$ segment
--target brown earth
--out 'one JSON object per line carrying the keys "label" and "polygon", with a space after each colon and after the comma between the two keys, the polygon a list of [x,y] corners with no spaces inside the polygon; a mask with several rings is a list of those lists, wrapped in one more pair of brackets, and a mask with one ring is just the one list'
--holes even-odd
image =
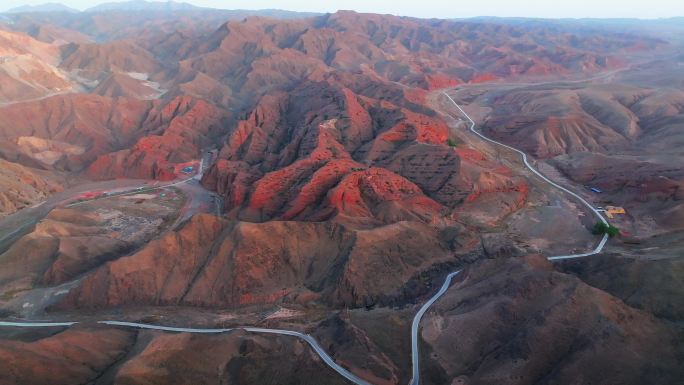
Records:
{"label": "brown earth", "polygon": [[159,92],[145,84],[143,81],[134,78],[124,73],[120,73],[113,73],[100,82],[93,92],[99,95],[114,98],[118,98],[122,97],[134,99],[153,99],[157,97]]}
{"label": "brown earth", "polygon": [[15,337],[3,339],[0,349],[0,384],[65,384],[82,383],[151,384],[191,384],[214,383],[266,384],[342,384],[347,383],[323,363],[307,344],[293,337],[272,335],[261,336],[238,331],[219,335],[167,334],[149,331],[135,331],[99,326],[79,326],[50,336],[24,341]]}
{"label": "brown earth", "polygon": [[199,159],[200,148],[213,141],[227,118],[227,113],[207,102],[189,97],[180,97],[164,101],[145,101],[106,97],[90,94],[57,95],[40,101],[16,104],[0,109],[0,153],[5,159],[30,166],[54,170],[78,171],[88,167],[88,175],[95,179],[105,179],[124,176],[146,178],[172,179],[174,164]]}
{"label": "brown earth", "polygon": [[610,293],[623,301],[629,306],[647,311],[658,317],[680,323],[684,318],[684,283],[679,279],[683,274],[684,262],[680,259],[639,260],[623,257],[617,256],[606,256],[563,263],[562,267],[564,271],[574,274],[590,285]]}
{"label": "brown earth", "polygon": [[630,307],[617,298],[584,283],[576,277],[556,272],[543,257],[528,257],[523,259],[506,259],[484,261],[468,269],[463,280],[450,289],[425,318],[421,335],[424,342],[425,382],[432,384],[531,384],[535,383],[560,384],[590,383],[595,384],[673,384],[682,376],[682,329],[656,318],[647,313]]}
{"label": "brown earth", "polygon": [[132,72],[152,74],[157,73],[161,70],[161,64],[157,62],[151,53],[129,41],[107,42],[109,43],[70,44],[62,47],[64,57],[60,64],[60,67],[68,70],[78,70],[82,71],[86,74],[91,74],[97,78],[101,73],[124,72]]}
{"label": "brown earth", "polygon": [[33,341],[3,340],[0,349],[0,369],[0,383],[5,384],[64,384],[83,383],[94,380],[103,372],[126,354],[126,350],[135,340],[134,333],[121,330],[100,328],[93,330],[86,328],[77,328],[64,331],[60,333]]}
{"label": "brown earth", "polygon": [[45,97],[52,94],[71,90],[73,86],[71,82],[63,72],[56,67],[60,60],[59,47],[41,42],[23,34],[7,31],[0,29],[0,84],[0,106],[9,103]]}
{"label": "brown earth", "polygon": [[22,209],[39,203],[43,201],[51,194],[63,190],[63,179],[58,175],[54,176],[44,172],[26,167],[0,159],[0,217],[8,215]]}
{"label": "brown earth", "polygon": [[503,91],[489,96],[491,112],[483,123],[483,129],[496,138],[503,139],[540,158],[579,152],[606,153],[637,149],[648,152],[662,148],[662,141],[679,141],[679,136],[673,125],[681,119],[684,94],[680,90],[668,89],[652,89],[619,84],[595,85],[582,84],[572,87],[556,87],[552,84],[544,86],[515,89],[509,92]]}
{"label": "brown earth", "polygon": [[[684,170],[680,165],[684,159],[681,149],[682,136],[677,128],[683,117],[683,95],[680,89],[664,85],[657,88],[647,86],[640,67],[630,68],[613,76],[608,84],[579,83],[567,84],[552,82],[526,86],[507,86],[490,90],[486,88],[467,90],[458,93],[466,107],[478,112],[480,128],[488,135],[517,147],[537,157],[546,159],[545,172],[552,176],[556,174],[548,165],[559,171],[559,180],[566,179],[577,185],[601,188],[603,194],[593,194],[583,190],[588,199],[598,206],[620,206],[626,209],[628,215],[618,215],[612,220],[629,239],[646,238],[656,234],[681,231],[684,217],[683,191],[684,185]],[[663,70],[660,76],[675,79],[682,71],[657,62],[652,65]]]}
{"label": "brown earth", "polygon": [[[65,298],[59,309],[104,308],[126,305],[184,305],[220,307],[280,302],[305,304],[313,302],[356,307],[370,304],[403,302],[425,288],[408,285],[414,276],[434,263],[453,259],[448,231],[435,229],[418,222],[401,222],[368,230],[353,231],[344,226],[330,223],[284,222],[273,221],[264,223],[228,222],[209,215],[197,215],[176,232],[169,232],[134,254],[109,263],[90,274]],[[373,279],[379,276],[387,277],[382,280]]]}
{"label": "brown earth", "polygon": [[82,44],[90,43],[94,40],[87,35],[75,30],[52,24],[35,24],[33,25],[26,28],[28,28],[25,32],[37,40],[55,45],[59,45],[71,43]]}
{"label": "brown earth", "polygon": [[37,287],[53,286],[68,282],[110,260],[125,254],[146,243],[171,224],[182,199],[169,193],[167,198],[135,200],[122,197],[90,202],[70,208],[59,208],[50,212],[47,217],[38,223],[33,231],[22,237],[0,256],[3,267],[0,271],[0,286],[3,292],[12,294],[4,297],[3,301],[11,300],[17,293]]}

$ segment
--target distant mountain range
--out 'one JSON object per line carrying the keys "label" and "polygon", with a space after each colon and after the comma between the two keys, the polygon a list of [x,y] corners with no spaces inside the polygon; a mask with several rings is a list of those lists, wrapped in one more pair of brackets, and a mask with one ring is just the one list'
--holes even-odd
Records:
{"label": "distant mountain range", "polygon": [[34,5],[25,5],[13,8],[4,12],[9,13],[22,13],[45,12],[67,12],[74,13],[79,12],[79,10],[69,7],[59,3],[44,3],[46,4]]}
{"label": "distant mountain range", "polygon": [[130,0],[132,1],[103,3],[87,9],[85,12],[95,12],[118,11],[188,11],[204,9],[210,9],[203,7],[199,7],[188,3],[169,1],[164,2],[160,1]]}
{"label": "distant mountain range", "polygon": [[306,12],[298,12],[275,9],[251,10],[236,10],[218,9],[196,6],[185,2],[132,0],[123,2],[110,2],[97,5],[82,11],[57,3],[47,3],[39,5],[26,5],[13,8],[6,11],[0,11],[0,13],[9,14],[42,13],[64,12],[69,13],[96,13],[117,11],[124,12],[151,12],[157,13],[214,11],[229,12],[232,14],[242,14],[249,15],[258,14],[262,16],[285,19],[315,16],[320,15],[320,13]]}
{"label": "distant mountain range", "polygon": [[[83,12],[131,11],[168,11],[172,12],[179,11],[205,10],[210,8],[199,7],[188,3],[169,1],[156,1],[132,0],[123,2],[113,2],[103,3],[87,9]],[[77,13],[81,11],[59,3],[46,3],[38,5],[26,5],[13,8],[4,12],[9,13],[27,13],[50,12],[64,12]]]}
{"label": "distant mountain range", "polygon": [[650,19],[628,18],[538,18],[512,17],[480,16],[479,17],[463,18],[453,19],[459,21],[471,21],[485,23],[502,23],[510,25],[522,24],[531,25],[529,24],[548,25],[553,23],[558,24],[565,24],[579,26],[601,25],[606,26],[621,26],[638,24],[663,25],[661,24],[674,25],[684,24],[684,16],[676,16],[664,18]]}
{"label": "distant mountain range", "polygon": [[678,16],[654,19],[622,18],[564,18],[552,19],[536,18],[514,17],[501,17],[483,16],[481,17],[454,19],[458,21],[467,22],[524,26],[551,27],[565,28],[569,30],[580,28],[590,29],[597,32],[604,31],[619,31],[627,33],[644,33],[653,32],[661,34],[666,34],[660,36],[670,36],[681,41],[681,32],[684,31],[684,17]]}
{"label": "distant mountain range", "polygon": [[[620,18],[562,18],[558,19],[513,17],[479,16],[481,17],[457,18],[453,20],[493,23],[518,24],[538,24],[561,23],[570,25],[589,26],[599,24],[603,26],[631,26],[639,24],[650,26],[658,26],[664,23],[670,26],[678,26],[684,24],[684,16],[676,16],[668,18],[652,19]],[[217,8],[201,7],[185,2],[165,1],[131,0],[120,2],[107,2],[86,9],[82,12],[139,11],[169,12],[211,10]],[[77,13],[81,11],[59,3],[50,2],[38,5],[25,5],[9,9],[0,13],[37,13],[62,12]],[[294,12],[275,9],[266,9],[258,11],[265,16],[282,17],[283,13],[295,13],[313,16],[321,14],[310,12]],[[224,11],[228,8],[220,8]]]}

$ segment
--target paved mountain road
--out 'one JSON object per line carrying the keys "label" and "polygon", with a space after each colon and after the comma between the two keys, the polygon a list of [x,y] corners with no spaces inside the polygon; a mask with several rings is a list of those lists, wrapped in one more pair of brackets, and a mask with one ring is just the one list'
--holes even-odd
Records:
{"label": "paved mountain road", "polygon": [[[462,114],[470,123],[469,130],[484,140],[513,151],[520,155],[525,166],[532,172],[541,179],[556,188],[572,196],[586,207],[602,222],[607,225],[607,221],[595,207],[576,193],[556,183],[549,179],[537,170],[529,163],[527,154],[520,150],[492,139],[484,135],[475,129],[475,123],[470,117],[453,99],[447,92],[441,92]],[[579,258],[594,255],[600,253],[608,240],[608,236],[606,233],[601,240],[593,250],[587,253],[553,256],[547,258],[550,260],[558,260]]]}
{"label": "paved mountain road", "polygon": [[414,317],[411,328],[412,356],[412,378],[409,385],[418,385],[420,381],[419,358],[418,333],[420,321],[429,308],[431,306],[447,291],[451,283],[452,278],[459,274],[461,270],[453,272],[448,275],[445,280],[439,291],[425,303]]}
{"label": "paved mountain road", "polygon": [[[241,330],[252,333],[273,334],[290,336],[298,338],[307,343],[329,367],[348,380],[358,385],[372,385],[355,375],[336,363],[332,357],[322,348],[312,336],[300,332],[289,330],[251,327],[219,328],[203,328],[173,327],[141,323],[107,320],[105,321],[98,321],[97,323],[106,325],[141,329],[156,330],[168,332],[204,334],[215,334]],[[15,327],[28,328],[47,327],[51,328],[60,327],[69,327],[80,323],[78,322],[30,322],[0,321],[0,327]]]}

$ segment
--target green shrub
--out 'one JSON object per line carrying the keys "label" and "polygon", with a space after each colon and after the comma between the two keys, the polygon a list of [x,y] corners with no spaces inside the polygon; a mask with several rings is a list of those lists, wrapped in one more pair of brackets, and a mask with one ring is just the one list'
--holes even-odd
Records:
{"label": "green shrub", "polygon": [[611,237],[613,237],[619,234],[620,233],[619,229],[609,224],[606,224],[602,222],[598,222],[593,226],[592,231],[592,233],[598,235],[607,234]]}
{"label": "green shrub", "polygon": [[447,140],[447,144],[451,147],[455,147],[457,146],[457,142],[454,140],[450,138]]}

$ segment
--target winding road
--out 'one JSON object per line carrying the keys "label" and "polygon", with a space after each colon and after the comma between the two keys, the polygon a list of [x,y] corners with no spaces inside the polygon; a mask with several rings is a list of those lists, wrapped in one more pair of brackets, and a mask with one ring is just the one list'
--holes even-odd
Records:
{"label": "winding road", "polygon": [[451,273],[447,276],[439,291],[425,303],[414,317],[411,328],[412,356],[412,378],[409,385],[418,385],[420,382],[419,355],[418,337],[419,325],[423,316],[427,311],[448,289],[453,278],[460,273],[460,270]]}
{"label": "winding road", "polygon": [[[114,326],[164,331],[169,332],[203,334],[215,334],[241,330],[252,333],[272,334],[292,336],[301,339],[309,345],[327,365],[349,381],[358,385],[372,385],[355,375],[336,363],[332,357],[324,350],[312,336],[299,332],[290,330],[249,327],[221,328],[197,328],[173,327],[141,323],[119,321],[105,320],[96,323]],[[32,322],[28,321],[24,322],[0,321],[0,327],[40,328],[69,327],[79,324],[79,322]]]}
{"label": "winding road", "polygon": [[[447,92],[441,92],[460,112],[468,121],[470,131],[482,139],[486,141],[513,151],[520,155],[525,167],[541,179],[556,188],[570,195],[579,201],[598,217],[601,222],[608,225],[607,221],[596,208],[578,194],[552,181],[537,170],[529,163],[527,154],[520,150],[492,139],[484,135],[475,129],[476,125],[474,121],[453,99]],[[440,290],[423,305],[415,316],[413,320],[411,332],[412,346],[412,378],[409,385],[420,385],[418,333],[420,321],[429,308],[447,291],[453,278],[461,272],[460,270],[451,273],[447,276]],[[554,256],[547,257],[547,259],[553,261],[580,258],[595,255],[602,251],[609,237],[606,233],[602,238],[594,249],[586,253]]]}
{"label": "winding road", "polygon": [[[358,385],[371,385],[370,383],[360,378],[338,364],[334,360],[318,343],[312,336],[296,331],[280,329],[272,329],[252,327],[220,328],[196,328],[174,327],[121,321],[105,320],[97,323],[121,327],[156,330],[170,332],[212,334],[230,332],[236,330],[243,330],[247,332],[293,336],[307,343],[322,360],[332,369],[351,382]],[[520,150],[487,137],[475,129],[475,122],[446,92],[442,92],[448,99],[470,123],[469,130],[486,141],[518,153],[521,157],[525,167],[545,182],[575,198],[597,216],[602,223],[609,224],[595,207],[579,195],[545,177],[529,163],[527,154]],[[462,271],[458,270],[447,275],[441,287],[419,310],[413,319],[411,329],[412,378],[409,385],[420,385],[419,344],[418,333],[422,318],[429,309],[449,288],[454,277]],[[17,327],[24,328],[47,327],[70,327],[80,322],[47,322],[25,321],[0,321],[0,327]],[[547,257],[550,261],[580,258],[595,255],[602,251],[608,239],[608,234],[604,236],[592,251],[586,253],[554,256]],[[139,192],[186,183],[196,177],[192,177],[172,184],[134,191]],[[200,167],[199,176],[203,171],[204,158]]]}
{"label": "winding road", "polygon": [[[458,105],[448,93],[442,92],[448,99],[462,114],[470,123],[469,130],[484,140],[513,151],[520,155],[525,166],[533,173],[541,179],[556,188],[572,196],[594,213],[602,223],[608,225],[607,221],[596,208],[578,194],[554,182],[535,169],[528,161],[528,157],[526,153],[520,150],[492,139],[484,135],[475,129],[475,123],[471,117]],[[603,238],[592,251],[586,253],[566,255],[554,256],[548,257],[549,260],[559,260],[579,258],[590,256],[600,253],[605,245],[609,237],[608,234],[604,234]]]}

